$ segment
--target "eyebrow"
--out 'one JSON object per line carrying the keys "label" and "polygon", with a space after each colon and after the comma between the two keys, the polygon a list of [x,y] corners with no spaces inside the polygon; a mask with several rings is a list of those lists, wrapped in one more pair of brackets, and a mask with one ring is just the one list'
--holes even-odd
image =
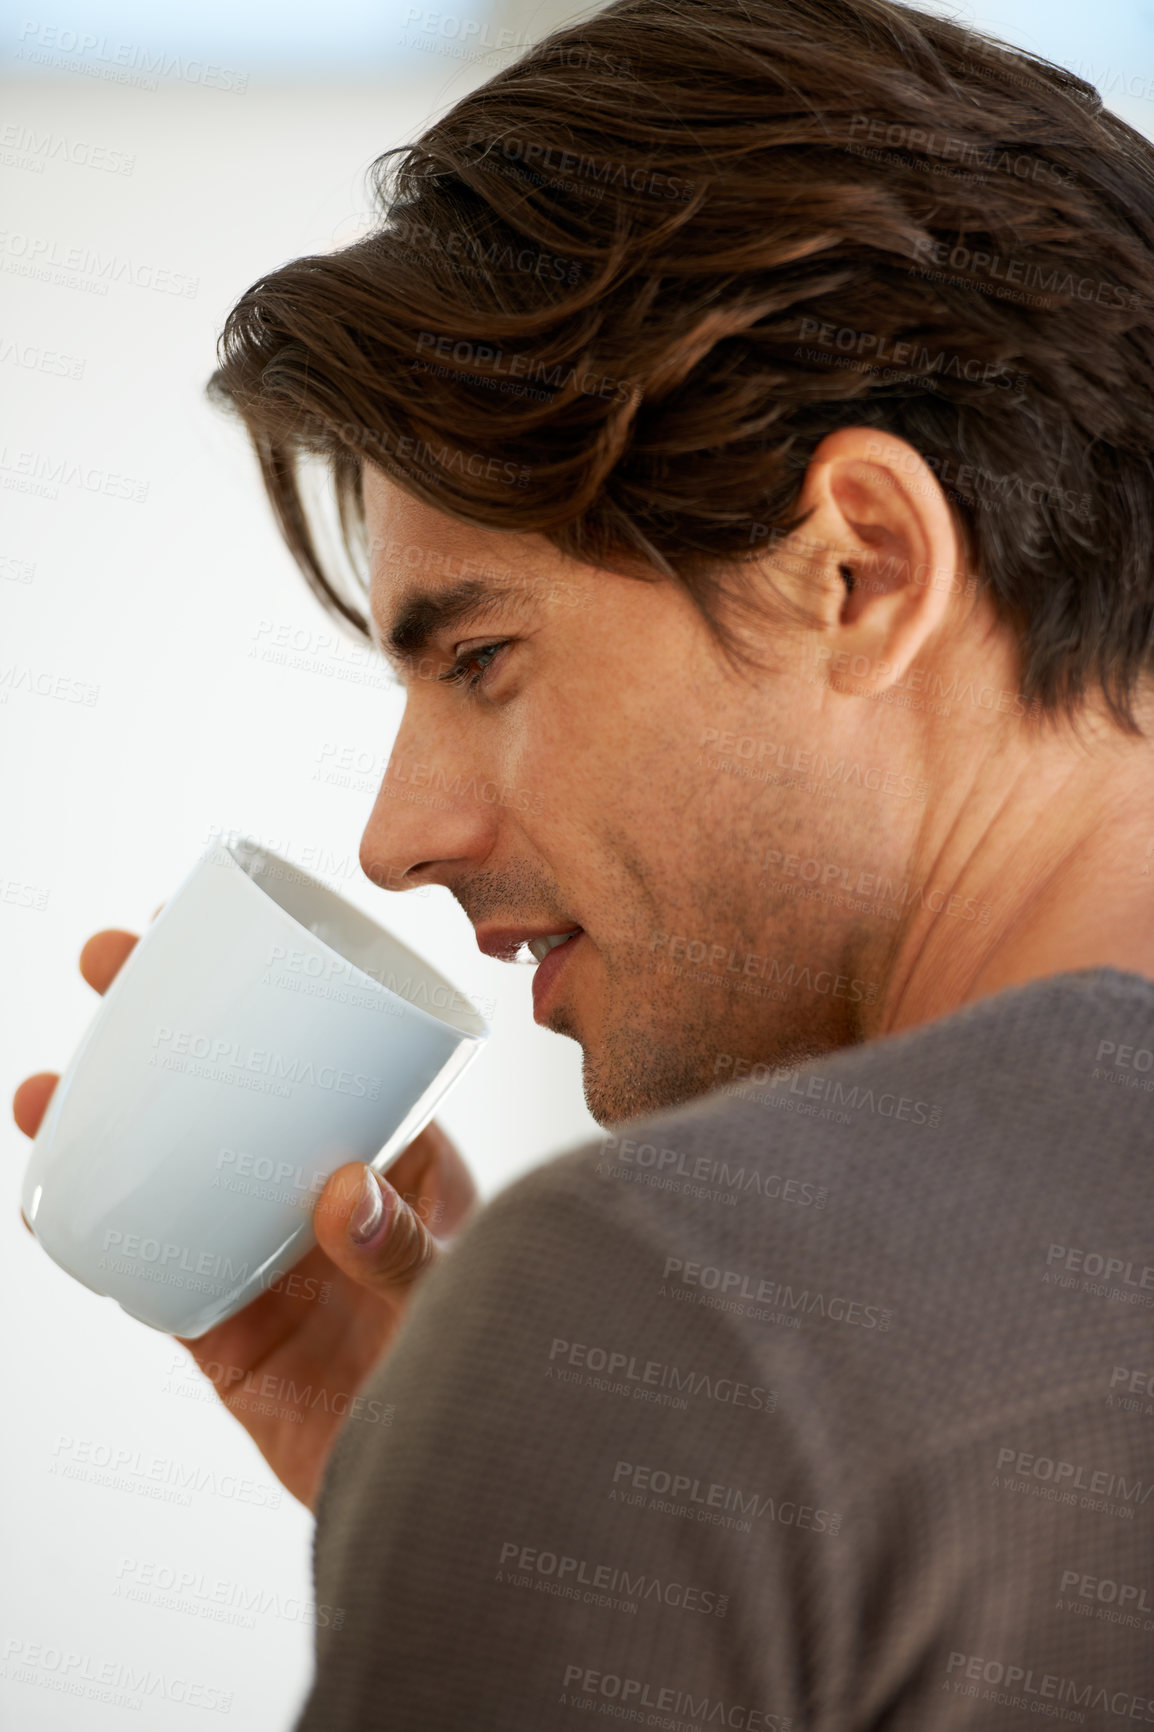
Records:
{"label": "eyebrow", "polygon": [[382,648],[387,660],[397,665],[425,650],[437,632],[467,620],[480,620],[495,612],[513,598],[524,599],[523,585],[496,584],[473,576],[445,588],[412,590],[401,599]]}

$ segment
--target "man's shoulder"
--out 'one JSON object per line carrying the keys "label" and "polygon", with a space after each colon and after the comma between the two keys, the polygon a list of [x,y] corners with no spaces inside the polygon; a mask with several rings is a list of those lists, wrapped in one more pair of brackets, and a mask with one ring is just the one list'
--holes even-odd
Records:
{"label": "man's shoulder", "polygon": [[[976,1001],[935,1022],[787,1066],[719,1054],[716,1086],[693,1100],[627,1121],[523,1174],[501,1194],[502,1207],[546,1204],[551,1195],[572,1201],[622,1196],[716,1202],[727,1208],[740,1192],[764,1196],[764,1160],[771,1154],[852,1183],[864,1175],[869,1154],[936,1159],[959,1144],[970,1168],[992,1137],[1004,1165],[1027,1147],[1023,1134],[1048,1142],[1048,1155],[1078,1152],[1080,1135],[1100,1132],[1108,1120],[1126,1140],[1149,1148],[1148,1109],[1154,1094],[1154,981],[1107,967],[1039,979]],[[822,1200],[783,1181],[770,1199],[820,1209]],[[936,1190],[966,1181],[955,1164],[943,1164],[936,1172]],[[981,1148],[973,1145],[978,1124],[985,1130]]]}
{"label": "man's shoulder", "polygon": [[756,1212],[763,1230],[780,1215],[791,1231],[841,1202],[863,1212],[892,1207],[891,1185],[902,1184],[910,1207],[924,1185],[939,1199],[951,1193],[973,1204],[975,1184],[1037,1187],[1039,1159],[1045,1159],[1051,1191],[1067,1177],[1080,1183],[1086,1156],[1135,1172],[1150,1145],[1149,1107],[1154,1096],[1154,982],[1115,969],[1095,969],[1040,979],[968,1005],[952,1015],[902,1033],[785,1066],[720,1054],[718,1084],[693,1100],[622,1123],[520,1175],[488,1205],[498,1212],[569,1207],[575,1225],[607,1213],[641,1231],[658,1220],[681,1222],[691,1213],[723,1223],[741,1204],[779,1205]]}
{"label": "man's shoulder", "polygon": [[906,1034],[820,1058],[736,1092],[723,1088],[674,1108],[625,1123],[521,1176],[491,1202],[478,1221],[477,1259],[528,1309],[600,1313],[597,1291],[611,1292],[613,1314],[639,1320],[668,1343],[693,1323],[769,1369],[825,1389],[849,1428],[868,1410],[936,1434],[1022,1402],[1076,1399],[1097,1388],[1112,1365],[1138,1364],[1154,1315],[1154,1248],[1148,1210],[1151,1093],[1138,1085],[1154,1080],[1154,983],[1109,969],[1032,982]]}

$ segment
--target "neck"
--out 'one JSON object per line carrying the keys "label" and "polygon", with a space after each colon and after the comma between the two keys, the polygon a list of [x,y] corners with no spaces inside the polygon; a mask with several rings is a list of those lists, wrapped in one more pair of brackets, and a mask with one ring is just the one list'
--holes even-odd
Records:
{"label": "neck", "polygon": [[1055,730],[1011,748],[1012,765],[1001,750],[967,771],[959,760],[948,768],[953,801],[927,823],[934,831],[920,840],[917,882],[943,887],[938,912],[919,907],[899,941],[874,1034],[893,1033],[949,1014],[966,1003],[1038,978],[1106,965],[1154,979],[1154,740],[1121,735],[1095,716],[1079,724],[1079,742]]}

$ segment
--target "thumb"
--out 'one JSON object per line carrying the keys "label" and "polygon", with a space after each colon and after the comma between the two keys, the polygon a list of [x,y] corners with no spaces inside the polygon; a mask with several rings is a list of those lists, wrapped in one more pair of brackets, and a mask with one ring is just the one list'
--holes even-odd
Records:
{"label": "thumb", "polygon": [[385,1297],[407,1299],[410,1286],[442,1256],[441,1249],[420,1217],[386,1179],[362,1163],[350,1163],[336,1170],[330,1177],[314,1210],[313,1223],[317,1241],[326,1254],[349,1278]]}

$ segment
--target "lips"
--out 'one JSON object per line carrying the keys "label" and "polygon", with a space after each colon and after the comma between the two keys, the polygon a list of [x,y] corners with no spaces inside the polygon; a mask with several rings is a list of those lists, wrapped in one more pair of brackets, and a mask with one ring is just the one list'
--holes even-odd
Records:
{"label": "lips", "polygon": [[512,962],[517,960],[523,946],[529,947],[535,964],[532,985],[535,1020],[544,1026],[546,1011],[556,996],[555,979],[571,967],[569,959],[574,953],[574,943],[585,935],[582,926],[566,924],[563,916],[547,926],[508,928],[476,928],[477,944],[482,952],[497,959]]}
{"label": "lips", "polygon": [[[585,933],[579,928],[575,933],[564,937],[549,947],[535,969],[532,984],[534,1019],[539,1025],[548,1026],[548,1013],[555,1004],[559,989],[558,983],[575,965],[570,959],[580,952],[580,942]],[[536,944],[544,949],[548,940],[537,940],[533,947],[536,954]]]}
{"label": "lips", "polygon": [[551,950],[565,944],[579,932],[581,928],[575,928],[569,932],[545,937],[529,941],[528,946],[538,963],[542,963]]}
{"label": "lips", "polygon": [[477,943],[482,952],[499,960],[511,962],[517,960],[517,954],[524,945],[529,946],[538,962],[560,943],[582,930],[576,923],[568,922],[562,917],[554,923],[528,928],[477,928],[476,933]]}

